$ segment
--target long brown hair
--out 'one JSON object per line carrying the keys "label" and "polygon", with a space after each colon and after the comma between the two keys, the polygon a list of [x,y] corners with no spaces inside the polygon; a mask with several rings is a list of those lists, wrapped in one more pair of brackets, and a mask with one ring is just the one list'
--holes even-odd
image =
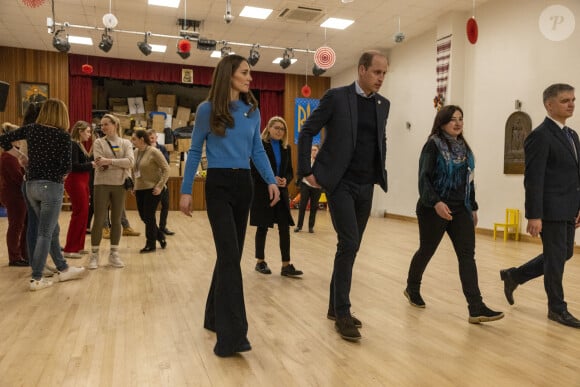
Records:
{"label": "long brown hair", "polygon": [[[212,133],[221,137],[225,136],[226,127],[233,127],[235,124],[234,119],[230,111],[231,95],[231,80],[233,75],[240,66],[241,62],[247,62],[247,59],[239,55],[232,54],[222,58],[214,70],[212,78],[212,83],[207,100],[211,102],[210,125]],[[257,101],[250,90],[248,93],[240,93],[240,99],[245,103],[251,107],[248,113],[255,111],[258,105]]]}
{"label": "long brown hair", "polygon": [[92,146],[90,150],[91,151],[87,151],[82,141],[81,142],[80,132],[90,127],[90,124],[85,121],[79,120],[73,126],[71,130],[71,138],[74,142],[78,143],[81,149],[86,156],[91,156],[92,152]]}
{"label": "long brown hair", "polygon": [[[455,105],[446,105],[440,109],[436,115],[431,132],[429,136],[430,137],[434,135],[439,137],[446,142],[449,148],[451,148],[448,140],[443,135],[444,131],[442,127],[451,122],[454,112],[459,111],[463,118],[463,110],[459,106]],[[463,135],[463,131],[458,135],[458,139],[462,140],[465,144],[468,150],[468,151],[472,151]]]}

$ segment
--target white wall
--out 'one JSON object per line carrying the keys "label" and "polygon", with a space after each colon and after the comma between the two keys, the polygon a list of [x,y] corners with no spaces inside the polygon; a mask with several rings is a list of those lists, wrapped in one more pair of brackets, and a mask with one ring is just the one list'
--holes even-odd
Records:
{"label": "white wall", "polygon": [[[493,229],[493,223],[502,220],[506,207],[520,208],[523,218],[524,204],[523,175],[503,175],[503,158],[505,122],[513,111],[516,98],[523,102],[522,110],[531,116],[533,128],[545,118],[541,96],[544,89],[551,83],[568,83],[580,89],[580,72],[577,65],[580,61],[580,1],[562,0],[557,3],[569,8],[576,17],[576,30],[568,40],[557,42],[547,40],[539,31],[538,22],[541,11],[550,4],[543,1],[515,0],[491,0],[476,9],[476,17],[479,27],[479,39],[475,45],[468,44],[464,29],[454,28],[453,44],[465,46],[458,52],[465,64],[462,85],[454,78],[453,90],[447,103],[458,104],[465,110],[465,135],[476,156],[476,187],[479,206],[479,227]],[[391,102],[391,111],[387,128],[388,145],[387,166],[389,177],[389,193],[376,190],[372,214],[381,215],[385,212],[413,217],[417,196],[417,169],[420,150],[430,130],[435,113],[432,101],[435,95],[436,31],[430,31],[417,38],[406,40],[392,49],[388,55],[390,64],[389,73],[381,91]],[[350,70],[333,79],[333,87],[352,82],[356,77],[356,65]],[[566,123],[580,131],[580,111]],[[412,125],[410,131],[404,127],[407,121]],[[471,15],[469,11],[464,17],[466,23]]]}

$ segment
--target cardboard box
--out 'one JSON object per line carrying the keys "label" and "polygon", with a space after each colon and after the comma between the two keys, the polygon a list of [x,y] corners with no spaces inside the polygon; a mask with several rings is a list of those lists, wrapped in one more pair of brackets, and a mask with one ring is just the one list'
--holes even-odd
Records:
{"label": "cardboard box", "polygon": [[116,113],[127,114],[127,113],[129,110],[129,106],[127,105],[114,105],[112,108],[113,112]]}
{"label": "cardboard box", "polygon": [[156,99],[156,105],[159,106],[170,107],[175,108],[177,104],[177,99],[176,95],[164,94],[157,94]]}
{"label": "cardboard box", "polygon": [[177,146],[176,147],[178,152],[188,152],[191,146],[191,138],[186,138],[188,139],[178,139],[176,143]]}
{"label": "cardboard box", "polygon": [[173,116],[173,107],[159,106],[157,107],[157,111],[166,113],[168,117],[169,116]]}
{"label": "cardboard box", "polygon": [[182,127],[188,126],[186,121],[182,121],[178,119],[174,119],[171,126],[170,126],[172,130]]}
{"label": "cardboard box", "polygon": [[189,119],[191,113],[191,109],[186,107],[180,106],[177,109],[177,113],[175,117],[178,120],[187,122]]}
{"label": "cardboard box", "polygon": [[122,105],[128,105],[127,100],[127,98],[123,98],[111,97],[109,98],[108,99],[108,104],[109,108],[112,108],[113,106]]}
{"label": "cardboard box", "polygon": [[164,147],[165,145],[167,151],[170,152],[174,151],[174,145],[172,144],[166,144],[168,143],[164,144]]}
{"label": "cardboard box", "polygon": [[165,124],[165,117],[162,115],[153,115],[152,122],[152,129],[153,129],[157,132],[164,132]]}
{"label": "cardboard box", "polygon": [[172,177],[180,177],[180,164],[178,163],[173,163],[169,165],[169,176]]}

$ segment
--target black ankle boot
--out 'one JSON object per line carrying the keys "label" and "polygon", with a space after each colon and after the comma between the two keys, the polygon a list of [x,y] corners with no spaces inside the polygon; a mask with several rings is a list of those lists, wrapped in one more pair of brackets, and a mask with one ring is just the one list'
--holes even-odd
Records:
{"label": "black ankle boot", "polygon": [[412,306],[420,308],[425,308],[426,305],[420,294],[419,290],[415,291],[411,290],[407,287],[404,291],[404,294],[407,299]]}
{"label": "black ankle boot", "polygon": [[147,245],[142,249],[140,251],[141,254],[155,252],[156,248],[148,245]]}

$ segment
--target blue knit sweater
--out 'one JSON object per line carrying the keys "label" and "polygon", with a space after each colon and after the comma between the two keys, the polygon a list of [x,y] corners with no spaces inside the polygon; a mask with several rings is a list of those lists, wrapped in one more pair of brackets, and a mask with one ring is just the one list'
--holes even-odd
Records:
{"label": "blue knit sweater", "polygon": [[191,145],[187,159],[181,189],[181,194],[191,194],[195,175],[201,158],[204,141],[206,144],[206,155],[209,169],[214,168],[229,168],[250,169],[250,158],[262,177],[268,184],[276,184],[275,178],[267,156],[264,150],[260,135],[260,114],[258,109],[249,114],[250,107],[240,100],[232,102],[231,112],[235,123],[233,128],[226,128],[226,133],[224,137],[217,136],[210,131],[210,120],[211,104],[208,100],[200,104],[197,110]]}

